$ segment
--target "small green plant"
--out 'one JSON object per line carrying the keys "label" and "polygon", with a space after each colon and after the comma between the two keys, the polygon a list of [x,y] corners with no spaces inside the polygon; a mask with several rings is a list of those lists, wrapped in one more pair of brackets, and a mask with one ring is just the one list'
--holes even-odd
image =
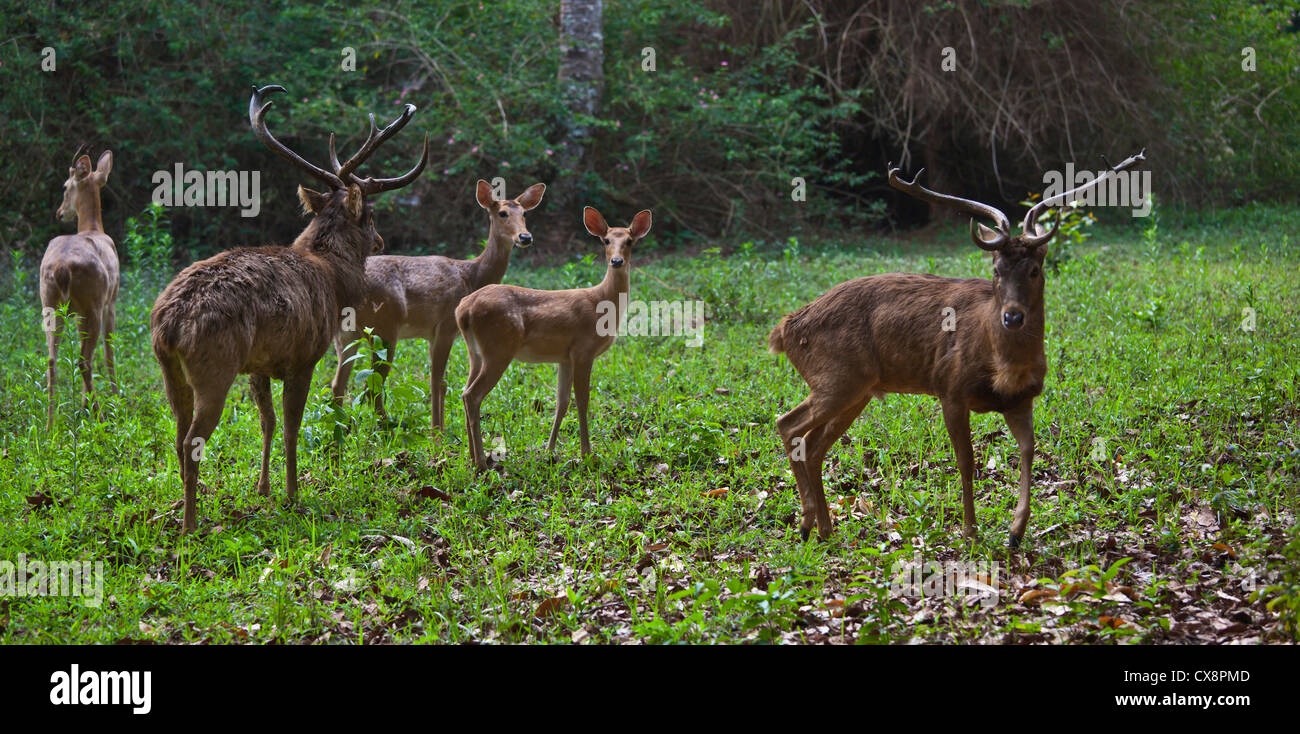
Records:
{"label": "small green plant", "polygon": [[173,239],[168,225],[166,208],[154,201],[137,216],[128,218],[126,224],[126,233],[123,243],[123,249],[134,262],[137,268],[151,276],[162,276],[170,273],[173,248]]}

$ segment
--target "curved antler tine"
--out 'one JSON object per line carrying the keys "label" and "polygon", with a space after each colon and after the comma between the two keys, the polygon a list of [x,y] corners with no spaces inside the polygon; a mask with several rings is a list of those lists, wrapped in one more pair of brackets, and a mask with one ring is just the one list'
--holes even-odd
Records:
{"label": "curved antler tine", "polygon": [[983,249],[992,251],[1001,249],[1010,240],[1010,222],[1007,216],[996,208],[976,201],[937,193],[922,186],[917,182],[926,169],[922,167],[909,183],[898,176],[899,169],[890,167],[888,180],[891,186],[920,200],[945,205],[977,217],[982,217],[992,220],[995,224],[996,237],[988,240],[981,238],[974,219],[971,224],[972,237],[976,244]]}
{"label": "curved antler tine", "polygon": [[370,113],[368,117],[369,123],[369,130],[366,139],[359,150],[342,165],[338,164],[337,159],[333,160],[334,169],[340,177],[345,178],[361,164],[373,151],[376,146],[376,138],[378,130],[374,113]]}
{"label": "curved antler tine", "polygon": [[414,181],[421,173],[427,164],[429,151],[428,146],[428,134],[426,133],[424,139],[422,153],[420,159],[414,167],[406,173],[395,178],[377,179],[368,177],[364,179],[358,179],[353,175],[349,174],[350,179],[362,188],[363,192],[367,194],[374,194],[404,187]]}
{"label": "curved antler tine", "polygon": [[1056,207],[1056,216],[1052,228],[1048,231],[1040,235],[1027,230],[1023,234],[1021,241],[1025,247],[1032,248],[1042,245],[1050,241],[1057,233],[1061,224],[1062,218],[1062,208]]}
{"label": "curved antler tine", "polygon": [[980,234],[978,228],[976,219],[972,218],[970,221],[970,231],[973,242],[979,247],[984,250],[994,252],[1002,250],[1009,239],[1008,235],[1004,233],[998,232],[994,238],[986,241]]}
{"label": "curved antler tine", "polygon": [[273,105],[273,101],[265,98],[272,94],[286,91],[281,85],[268,85],[259,89],[254,85],[249,107],[250,124],[257,138],[269,149],[287,160],[305,172],[332,187],[338,189],[343,188],[344,184],[341,178],[310,163],[275,138],[266,127],[265,120],[266,111]]}
{"label": "curved antler tine", "polygon": [[83,142],[79,146],[74,154],[72,158],[72,165],[75,166],[75,164],[78,159],[82,154],[83,150],[87,149],[87,143]]}

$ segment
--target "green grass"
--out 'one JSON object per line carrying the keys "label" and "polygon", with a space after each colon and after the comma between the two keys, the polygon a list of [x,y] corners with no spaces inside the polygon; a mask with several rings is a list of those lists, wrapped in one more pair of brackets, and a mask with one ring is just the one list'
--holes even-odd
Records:
{"label": "green grass", "polygon": [[[245,379],[237,382],[203,464],[199,535],[180,534],[180,481],[171,445],[174,426],[148,344],[148,310],[162,283],[127,273],[119,306],[118,367],[123,393],[102,396],[99,415],[81,411],[70,341],[61,350],[59,420],[46,431],[41,320],[31,272],[0,278],[0,557],[105,562],[103,607],[59,597],[0,597],[0,641],[25,643],[196,642],[954,642],[1267,642],[1293,639],[1298,595],[1294,534],[1298,478],[1300,249],[1288,241],[1300,218],[1285,210],[1253,209],[1187,218],[1144,237],[1142,220],[1125,229],[1100,228],[1048,277],[1048,378],[1037,404],[1033,517],[1021,552],[1004,549],[1016,487],[1015,444],[997,414],[974,416],[978,541],[963,540],[955,464],[934,398],[896,395],[871,404],[826,462],[826,486],[838,522],[829,542],[799,542],[797,499],[773,421],[805,396],[806,387],[784,359],[765,352],[765,335],[780,316],[852,277],[896,270],[985,277],[989,261],[956,229],[921,236],[770,245],[634,262],[632,298],[705,300],[709,308],[703,347],[672,337],[621,338],[595,365],[592,398],[593,459],[579,461],[575,411],[569,411],[555,461],[543,451],[554,403],[554,366],[514,364],[484,404],[484,436],[504,439],[504,471],[476,477],[470,469],[459,397],[467,362],[459,342],[449,370],[449,431],[436,443],[428,437],[428,358],[423,342],[399,343],[387,406],[399,426],[382,431],[365,405],[345,409],[350,426],[336,464],[329,457],[333,426],[327,400],[333,353],[318,365],[302,443],[300,502],[283,505],[283,449],[273,453],[273,497],[255,495],[260,431]],[[891,594],[891,566],[922,554],[925,560],[998,562],[998,603]],[[511,268],[506,282],[553,288],[595,283],[603,264],[577,262],[555,268]],[[1247,306],[1257,313],[1254,333],[1240,328]]]}

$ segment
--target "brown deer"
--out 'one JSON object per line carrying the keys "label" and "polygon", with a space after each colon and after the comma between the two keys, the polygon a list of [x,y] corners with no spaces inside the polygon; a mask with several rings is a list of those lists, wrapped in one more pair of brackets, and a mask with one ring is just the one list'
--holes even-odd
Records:
{"label": "brown deer", "polygon": [[1007,215],[988,205],[927,190],[917,183],[923,168],[910,183],[899,179],[897,168],[889,167],[889,184],[911,196],[995,221],[996,230],[971,221],[971,236],[978,247],[993,253],[993,280],[944,278],[932,275],[890,273],[855,279],[838,285],[812,303],[784,317],[768,336],[771,352],[784,353],[812,390],[807,398],[776,422],[796,479],[802,511],[801,536],[806,540],[815,524],[823,541],[832,529],[820,469],[827,452],[871,400],[892,392],[938,396],[961,476],[965,534],[972,538],[976,533],[972,480],[973,460],[968,414],[1000,411],[1019,446],[1019,499],[1010,528],[1010,546],[1018,546],[1030,518],[1030,488],[1034,447],[1033,400],[1042,390],[1046,367],[1044,352],[1044,256],[1061,220],[1046,232],[1038,223],[1040,214],[1146,158],[1141,152],[1081,187],[1039,202],[1024,217],[1021,235],[1012,237]]}
{"label": "brown deer", "polygon": [[558,364],[557,406],[546,450],[554,450],[560,426],[568,407],[571,390],[576,398],[583,457],[591,455],[588,427],[588,402],[592,364],[615,340],[623,294],[628,294],[631,247],[651,230],[651,211],[639,211],[628,227],[610,228],[596,209],[586,206],[582,217],[587,231],[602,240],[608,264],[606,275],[600,284],[590,288],[556,291],[535,290],[509,285],[489,285],[464,298],[455,311],[457,325],[466,342],[470,361],[468,381],[462,394],[472,459],[479,470],[487,468],[480,426],[480,406],[512,361]]}
{"label": "brown deer", "polygon": [[546,188],[545,184],[535,183],[514,200],[494,201],[489,183],[480,179],[476,187],[477,203],[488,212],[490,225],[487,246],[479,256],[469,261],[437,256],[382,256],[369,258],[366,263],[366,294],[357,308],[354,329],[341,331],[334,341],[339,362],[331,385],[336,400],[341,402],[347,394],[347,385],[357,350],[356,339],[364,337],[366,327],[386,347],[385,359],[372,358],[374,372],[380,377],[380,387],[367,395],[381,422],[390,422],[383,404],[382,386],[391,369],[397,340],[413,338],[427,339],[431,366],[430,395],[432,428],[435,433],[444,427],[445,375],[449,355],[457,334],[455,310],[461,299],[484,286],[500,282],[508,266],[513,247],[529,247],[533,241],[525,220],[525,213],[539,206]]}
{"label": "brown deer", "polygon": [[103,230],[100,193],[112,169],[113,153],[108,150],[103,151],[93,171],[88,156],[79,148],[74,157],[65,182],[63,199],[56,216],[62,221],[69,221],[75,216],[78,223],[78,234],[57,236],[50,241],[41,263],[39,283],[48,353],[47,372],[48,409],[47,428],[53,428],[58,346],[63,326],[56,312],[67,303],[69,312],[80,316],[81,349],[78,364],[84,387],[83,406],[92,405],[92,364],[95,347],[102,333],[109,378],[115,393],[117,388],[112,337],[115,326],[115,303],[119,288],[119,264],[115,242]]}
{"label": "brown deer", "polygon": [[420,161],[404,175],[389,179],[359,178],[354,172],[374,151],[406,125],[417,108],[408,104],[398,118],[378,132],[371,114],[369,135],[357,153],[340,165],[330,135],[330,171],[308,162],[270,135],[264,116],[273,103],[265,98],[284,89],[275,84],[254,90],[248,111],[252,128],[262,144],[330,188],[325,194],[299,186],[298,193],[304,212],[314,217],[291,246],[240,247],[195,263],[180,272],[159,296],[151,313],[152,347],[161,366],[166,393],[177,422],[176,448],[185,490],[184,531],[196,529],[196,489],[203,448],[219,422],[228,391],[238,374],[246,374],[261,418],[262,458],[257,492],[269,495],[269,455],[276,422],[269,379],[282,379],[287,497],[293,503],[297,492],[296,446],[313,369],[337,332],[343,308],[356,305],[363,294],[364,263],[367,256],[384,248],[367,197],[408,185],[418,177],[429,159],[427,135]]}

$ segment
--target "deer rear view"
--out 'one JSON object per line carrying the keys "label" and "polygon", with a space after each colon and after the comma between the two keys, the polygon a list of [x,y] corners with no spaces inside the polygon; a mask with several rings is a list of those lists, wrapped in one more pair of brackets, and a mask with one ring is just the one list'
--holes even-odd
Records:
{"label": "deer rear view", "polygon": [[378,256],[366,261],[365,294],[356,310],[355,329],[341,331],[334,342],[339,362],[331,385],[336,400],[343,401],[357,348],[355,341],[364,336],[366,327],[387,349],[386,359],[374,358],[373,369],[380,379],[380,387],[367,397],[382,421],[389,421],[384,407],[382,389],[393,362],[396,341],[413,337],[427,340],[431,365],[430,394],[432,428],[435,433],[445,426],[445,374],[450,352],[458,332],[454,312],[461,299],[485,285],[499,283],[507,269],[513,247],[529,247],[533,241],[525,220],[525,213],[540,205],[546,186],[541,183],[533,184],[515,199],[494,201],[489,183],[479,179],[476,188],[476,202],[487,211],[490,225],[487,246],[479,256],[467,261],[438,256]]}
{"label": "deer rear view", "polygon": [[102,334],[108,372],[114,391],[117,390],[112,335],[115,328],[115,305],[120,283],[118,256],[114,241],[103,230],[100,193],[112,169],[113,153],[105,149],[92,171],[90,160],[79,148],[68,171],[62,202],[57,211],[59,220],[68,221],[75,217],[78,224],[78,234],[57,236],[49,242],[40,267],[39,284],[48,354],[47,371],[48,410],[46,427],[53,428],[58,345],[63,325],[55,312],[67,303],[69,312],[79,315],[81,343],[78,367],[83,383],[83,405],[90,405],[92,393],[92,364],[95,347]]}
{"label": "deer rear view", "polygon": [[[993,279],[954,279],[928,275],[892,273],[860,278],[836,286],[812,303],[786,316],[768,336],[771,352],[784,353],[812,390],[807,398],[776,422],[796,479],[802,511],[801,535],[806,540],[815,525],[824,541],[830,534],[831,520],[820,469],[827,452],[872,399],[891,393],[929,394],[938,397],[961,477],[965,534],[976,535],[972,477],[973,465],[969,412],[1001,412],[1019,447],[1019,498],[1010,528],[1009,545],[1018,546],[1030,518],[1030,488],[1034,447],[1033,399],[1041,393],[1046,369],[1044,350],[1044,256],[1060,222],[1047,232],[1037,223],[1043,211],[1069,202],[1073,196],[1106,180],[1104,175],[1076,189],[1040,202],[1025,215],[1020,236],[1011,236],[1008,216],[986,204],[929,191],[917,183],[923,170],[910,182],[902,181],[891,166],[889,184],[909,195],[995,221],[995,230],[971,221],[971,236],[977,246],[993,253]],[[1145,159],[1141,152],[1108,171],[1115,174]]]}
{"label": "deer rear view", "polygon": [[466,297],[455,310],[456,321],[467,345],[470,361],[468,381],[462,394],[472,459],[478,469],[486,468],[480,424],[480,406],[512,361],[558,364],[557,406],[546,450],[553,451],[572,393],[576,399],[583,457],[591,453],[588,428],[588,403],[592,364],[615,340],[617,330],[606,323],[612,310],[622,306],[620,296],[628,292],[631,247],[651,230],[651,211],[640,211],[628,227],[610,228],[596,209],[584,208],[584,223],[588,232],[602,240],[608,264],[603,282],[590,288],[555,291],[534,290],[510,285],[490,285]]}
{"label": "deer rear view", "polygon": [[238,374],[246,374],[261,418],[262,458],[257,492],[269,495],[269,455],[276,422],[269,379],[282,379],[287,498],[294,502],[297,491],[296,445],[313,369],[337,333],[343,307],[355,306],[362,294],[365,258],[383,247],[367,197],[404,186],[417,179],[428,159],[427,136],[420,161],[404,175],[389,179],[361,178],[354,172],[376,149],[408,123],[416,108],[408,104],[398,118],[378,132],[371,114],[369,135],[359,151],[345,163],[339,164],[330,135],[330,171],[313,165],[270,135],[264,116],[273,103],[265,98],[284,89],[274,85],[254,90],[249,107],[250,124],[264,145],[328,187],[324,193],[298,187],[303,210],[314,217],[291,246],[245,247],[227,251],[184,268],[159,296],[151,313],[152,347],[162,369],[164,385],[177,425],[176,446],[185,492],[184,530],[195,530],[198,470],[205,446],[220,419],[228,391]]}

